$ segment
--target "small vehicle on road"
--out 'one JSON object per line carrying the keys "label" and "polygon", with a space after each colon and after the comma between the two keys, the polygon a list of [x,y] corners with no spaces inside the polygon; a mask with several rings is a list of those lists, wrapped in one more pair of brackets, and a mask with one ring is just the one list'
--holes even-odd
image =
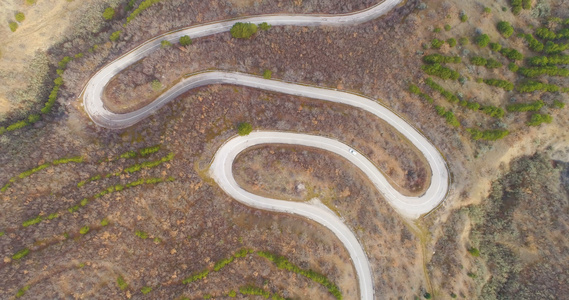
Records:
{"label": "small vehicle on road", "polygon": [[350,148],[349,151],[351,154],[356,155],[357,155],[357,153],[354,149]]}

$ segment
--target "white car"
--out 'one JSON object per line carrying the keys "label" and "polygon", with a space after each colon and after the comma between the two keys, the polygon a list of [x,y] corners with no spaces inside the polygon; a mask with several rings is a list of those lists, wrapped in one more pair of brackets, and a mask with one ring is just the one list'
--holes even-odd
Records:
{"label": "white car", "polygon": [[353,149],[350,148],[349,151],[351,154],[356,155],[357,155],[357,152]]}

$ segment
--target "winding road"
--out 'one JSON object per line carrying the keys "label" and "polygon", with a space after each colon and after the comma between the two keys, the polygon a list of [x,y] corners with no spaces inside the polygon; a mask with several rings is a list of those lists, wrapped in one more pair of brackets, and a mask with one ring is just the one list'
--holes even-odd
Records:
{"label": "winding road", "polygon": [[439,151],[422,134],[391,110],[371,99],[360,95],[324,88],[266,79],[256,76],[234,72],[211,71],[189,74],[147,106],[127,114],[117,114],[107,110],[102,100],[103,91],[111,79],[121,71],[160,47],[160,41],[168,40],[175,44],[180,37],[186,35],[195,38],[228,31],[235,22],[269,23],[274,26],[283,25],[310,26],[329,25],[327,26],[351,25],[368,21],[383,15],[397,5],[402,0],[387,0],[365,10],[349,14],[333,16],[311,15],[276,15],[258,16],[206,24],[167,33],[146,42],[102,68],[89,80],[82,94],[84,107],[89,116],[97,125],[113,129],[118,129],[128,127],[144,119],[164,105],[191,89],[202,86],[214,84],[232,84],[344,104],[368,111],[392,126],[410,141],[425,157],[432,171],[430,186],[422,196],[410,197],[403,195],[392,186],[374,164],[363,155],[352,153],[349,146],[335,140],[319,136],[286,132],[266,132],[257,131],[245,136],[238,136],[227,141],[217,150],[210,167],[210,175],[225,192],[240,202],[253,207],[266,210],[300,215],[322,224],[335,233],[344,245],[351,256],[358,278],[361,299],[374,299],[373,279],[370,265],[365,252],[355,236],[337,215],[323,205],[293,202],[266,198],[247,192],[238,185],[233,176],[232,169],[233,162],[239,153],[252,146],[263,144],[289,144],[320,148],[340,155],[362,170],[390,204],[402,215],[408,218],[415,219],[437,207],[445,199],[449,186],[449,174],[445,161]]}

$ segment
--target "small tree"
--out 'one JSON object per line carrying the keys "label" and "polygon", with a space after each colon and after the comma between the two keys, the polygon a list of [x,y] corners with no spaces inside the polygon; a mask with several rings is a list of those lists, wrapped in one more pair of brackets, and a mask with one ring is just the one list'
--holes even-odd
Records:
{"label": "small tree", "polygon": [[191,39],[189,36],[185,35],[185,36],[180,37],[179,42],[181,46],[187,46],[192,44],[192,40]]}
{"label": "small tree", "polygon": [[461,23],[462,21],[463,23],[468,21],[468,17],[463,11],[460,16]]}
{"label": "small tree", "polygon": [[113,41],[117,41],[119,38],[121,33],[120,29],[119,31],[116,31],[112,33],[109,37],[110,40]]}
{"label": "small tree", "polygon": [[455,47],[457,43],[456,39],[455,38],[451,38],[447,40],[447,44],[448,43],[450,47]]}
{"label": "small tree", "polygon": [[259,23],[259,28],[264,31],[269,30],[272,26],[267,23],[268,22],[264,22],[260,24]]}
{"label": "small tree", "polygon": [[252,126],[250,123],[244,122],[242,122],[238,124],[238,134],[241,136],[245,136],[251,133],[252,131]]}
{"label": "small tree", "polygon": [[475,39],[475,43],[480,47],[485,47],[489,44],[490,40],[489,36],[486,34],[479,34]]}
{"label": "small tree", "polygon": [[151,88],[155,91],[160,91],[162,88],[162,83],[156,79],[151,82]]}
{"label": "small tree", "polygon": [[15,32],[16,31],[18,27],[18,23],[14,22],[10,22],[9,25],[10,30],[13,32]]}
{"label": "small tree", "polygon": [[111,20],[113,17],[115,13],[115,11],[112,7],[108,7],[104,10],[103,14],[103,18],[106,20]]}
{"label": "small tree", "polygon": [[19,12],[15,14],[15,17],[16,21],[20,22],[20,23],[24,21],[25,19],[25,15],[23,14],[25,13]]}
{"label": "small tree", "polygon": [[236,22],[233,26],[230,31],[231,35],[235,38],[249,39],[250,38],[257,32],[258,28],[256,24],[248,23]]}
{"label": "small tree", "polygon": [[514,30],[510,23],[509,23],[505,21],[501,21],[497,24],[497,28],[504,38],[509,38],[514,32]]}
{"label": "small tree", "polygon": [[267,69],[267,71],[266,69],[263,73],[263,77],[266,79],[271,79],[272,77],[272,71]]}

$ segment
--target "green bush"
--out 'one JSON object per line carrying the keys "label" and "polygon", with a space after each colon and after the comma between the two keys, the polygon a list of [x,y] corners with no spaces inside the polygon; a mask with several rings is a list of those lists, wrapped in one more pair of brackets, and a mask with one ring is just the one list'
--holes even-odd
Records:
{"label": "green bush", "polygon": [[495,52],[499,52],[502,48],[501,44],[497,43],[490,43],[489,46],[490,44],[490,49]]}
{"label": "green bush", "polygon": [[141,292],[145,295],[151,292],[152,290],[152,288],[148,286],[145,286],[141,288]]}
{"label": "green bush", "polygon": [[569,55],[553,55],[551,56],[538,56],[532,57],[527,60],[528,64],[534,66],[545,66],[550,65],[565,64],[569,64]]}
{"label": "green bush", "polygon": [[240,293],[244,295],[256,295],[264,297],[266,299],[268,299],[270,297],[271,293],[260,288],[249,285],[249,286],[240,287],[239,290]]}
{"label": "green bush", "polygon": [[146,0],[142,2],[141,2],[139,6],[127,17],[127,20],[125,25],[129,23],[131,21],[139,14],[154,4],[155,4],[161,1],[159,0]]}
{"label": "green bush", "polygon": [[484,9],[484,13],[489,14],[490,14],[492,10],[491,9],[490,7],[485,7]]}
{"label": "green bush", "polygon": [[101,220],[100,225],[103,227],[107,226],[108,224],[109,226],[109,220],[105,218]]}
{"label": "green bush", "polygon": [[445,31],[450,31],[451,30],[451,26],[448,24],[447,23],[444,27]]}
{"label": "green bush", "polygon": [[520,112],[535,111],[539,111],[545,104],[542,100],[538,100],[528,103],[519,103],[511,104],[507,105],[506,109],[511,112]]}
{"label": "green bush", "polygon": [[553,107],[559,109],[563,109],[565,107],[565,103],[558,100],[554,100],[552,104]]}
{"label": "green bush", "polygon": [[28,248],[25,248],[15,253],[12,257],[13,260],[18,260],[28,255],[30,251]]}
{"label": "green bush", "polygon": [[12,32],[15,32],[18,28],[18,23],[14,22],[9,22],[9,27]]}
{"label": "green bush", "polygon": [[464,37],[462,37],[459,39],[459,43],[463,46],[468,45],[469,43],[469,42],[468,38]]}
{"label": "green bush", "polygon": [[259,28],[264,31],[269,30],[272,26],[267,23],[268,22],[264,22],[260,24],[259,23]]}
{"label": "green bush", "polygon": [[185,35],[181,37],[180,36],[179,42],[181,46],[187,46],[192,44],[192,40],[189,36]]}
{"label": "green bush", "polygon": [[83,235],[87,234],[90,230],[89,226],[85,226],[81,228],[79,232],[79,233]]}
{"label": "green bush", "polygon": [[110,7],[108,7],[104,10],[103,14],[103,18],[106,20],[111,20],[113,17],[115,13],[115,12],[114,8]]}
{"label": "green bush", "polygon": [[267,69],[267,71],[266,69],[263,73],[263,78],[267,79],[271,79],[272,77],[272,71]]}
{"label": "green bush", "polygon": [[465,13],[461,13],[460,17],[460,21],[463,22],[463,23],[468,21],[468,17]]}
{"label": "green bush", "polygon": [[569,43],[565,44],[558,44],[551,41],[547,41],[544,47],[544,52],[547,54],[554,54],[559,53],[568,49],[569,47]]}
{"label": "green bush", "polygon": [[214,267],[214,271],[218,271],[234,260],[234,258],[232,255],[231,257],[220,260],[215,263]]}
{"label": "green bush", "polygon": [[544,67],[523,68],[519,68],[519,73],[524,76],[527,77],[534,78],[532,77],[537,77],[542,75],[557,76],[565,77],[569,76],[569,69],[563,68],[559,68],[555,66],[546,66]]}
{"label": "green bush", "polygon": [[519,68],[519,66],[512,62],[508,64],[508,69],[513,72],[517,72]]}
{"label": "green bush", "polygon": [[534,37],[532,34],[525,34],[524,37],[526,41],[528,44],[528,46],[532,51],[539,52],[543,51],[545,45],[536,39]]}
{"label": "green bush", "polygon": [[142,231],[137,230],[136,232],[135,230],[135,235],[140,238],[143,239],[147,239],[149,237],[147,233]]}
{"label": "green bush", "polygon": [[515,89],[519,92],[526,93],[537,91],[551,92],[555,92],[559,91],[559,87],[553,84],[546,84],[538,81],[528,80],[519,84]]}
{"label": "green bush", "polygon": [[448,111],[443,107],[438,105],[434,107],[438,115],[444,117],[447,123],[452,126],[455,127],[460,127],[460,123],[456,118],[452,111],[448,110]]}
{"label": "green bush", "polygon": [[419,95],[421,92],[420,88],[417,86],[413,84],[411,84],[409,88],[409,91],[414,94]]}
{"label": "green bush", "polygon": [[488,35],[486,34],[481,34],[477,36],[476,36],[474,40],[476,44],[480,47],[486,47],[490,43],[490,39]]}
{"label": "green bush", "polygon": [[523,9],[527,10],[531,9],[531,0],[522,0],[522,5]]}
{"label": "green bush", "polygon": [[25,295],[25,293],[29,290],[30,286],[28,285],[25,286],[18,290],[18,291],[15,296],[17,298],[19,298]]}
{"label": "green bush", "polygon": [[446,56],[439,54],[432,54],[424,56],[423,57],[423,62],[430,64],[439,63],[461,63],[461,57],[457,56]]}
{"label": "green bush", "polygon": [[117,284],[121,290],[125,291],[128,287],[128,285],[123,277],[119,275],[117,278]]}
{"label": "green bush", "polygon": [[242,122],[238,124],[238,134],[241,136],[245,136],[251,133],[252,131],[252,126],[250,123],[244,122]]}
{"label": "green bush", "polygon": [[458,97],[455,95],[447,91],[441,86],[439,85],[430,78],[425,78],[425,83],[432,89],[436,91],[437,91],[451,103],[455,103],[459,101]]}
{"label": "green bush", "polygon": [[501,63],[491,58],[487,60],[486,68],[490,69],[499,68],[503,66]]}
{"label": "green bush", "polygon": [[458,72],[451,69],[443,66],[437,63],[433,64],[425,65],[422,66],[422,70],[426,73],[430,75],[436,76],[444,80],[449,79],[457,80],[460,76]]}
{"label": "green bush", "polygon": [[231,35],[235,38],[248,39],[250,38],[257,32],[258,28],[256,24],[248,23],[236,22],[230,30]]}
{"label": "green bush", "polygon": [[471,255],[475,257],[479,257],[480,253],[478,249],[473,247],[472,247],[468,249],[468,251]]}
{"label": "green bush", "polygon": [[186,278],[181,282],[184,284],[188,284],[202,279],[206,277],[209,273],[208,269],[200,272]]}
{"label": "green bush", "polygon": [[511,24],[505,21],[499,21],[497,25],[497,29],[504,38],[508,38],[514,33],[514,29]]}
{"label": "green bush", "polygon": [[432,297],[430,293],[427,292],[423,295],[425,299],[431,299],[431,297]]}
{"label": "green bush", "polygon": [[507,91],[510,91],[514,89],[514,87],[513,83],[510,82],[505,80],[495,79],[486,79],[482,80],[488,85],[498,87],[503,89]]}
{"label": "green bush", "polygon": [[161,48],[166,48],[172,46],[172,44],[167,40],[162,40],[161,43]]}
{"label": "green bush", "polygon": [[485,58],[476,56],[470,59],[470,62],[474,65],[481,66],[485,66],[487,64],[487,60]]}
{"label": "green bush", "polygon": [[162,88],[162,83],[156,79],[151,82],[151,87],[155,92],[156,90],[156,92],[161,90]]}
{"label": "green bush", "polygon": [[495,118],[501,118],[503,117],[505,113],[503,109],[493,106],[483,106],[482,109],[483,113]]}
{"label": "green bush", "polygon": [[42,222],[43,218],[42,216],[37,216],[37,217],[30,219],[27,220],[22,223],[22,226],[25,227],[26,227],[37,224],[41,222]]}
{"label": "green bush", "polygon": [[444,44],[444,40],[440,40],[435,38],[431,41],[431,48],[436,49],[440,49],[440,47]]}
{"label": "green bush", "polygon": [[117,41],[119,38],[121,33],[120,29],[119,31],[116,31],[112,33],[109,37],[110,40],[113,41]]}
{"label": "green bush", "polygon": [[228,291],[228,296],[233,298],[236,297],[237,293],[233,290],[232,289],[229,293]]}
{"label": "green bush", "polygon": [[521,53],[514,49],[510,48],[502,48],[500,51],[500,53],[506,57],[511,60],[523,60],[523,56]]}
{"label": "green bush", "polygon": [[537,114],[537,113],[532,115],[530,121],[526,123],[529,126],[538,126],[544,123],[551,123],[553,118],[550,115],[546,114]]}
{"label": "green bush", "polygon": [[488,130],[480,131],[474,128],[467,128],[466,130],[471,134],[471,138],[474,140],[484,140],[493,141],[501,139],[509,135],[509,131],[507,130]]}
{"label": "green bush", "polygon": [[450,47],[455,47],[457,43],[457,42],[455,38],[449,38],[448,40],[447,38],[447,43],[448,43]]}
{"label": "green bush", "polygon": [[19,12],[15,14],[15,18],[17,22],[21,23],[25,20],[25,16],[23,12]]}

